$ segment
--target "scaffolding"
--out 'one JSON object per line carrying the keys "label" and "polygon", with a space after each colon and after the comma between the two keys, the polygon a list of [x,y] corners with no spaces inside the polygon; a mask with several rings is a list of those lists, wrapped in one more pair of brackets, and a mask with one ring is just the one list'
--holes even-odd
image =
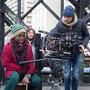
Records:
{"label": "scaffolding", "polygon": [[[24,18],[30,13],[40,4],[42,4],[54,17],[58,20],[60,20],[60,17],[49,7],[50,6],[46,4],[44,0],[38,0],[38,2],[30,9],[22,16],[21,15],[21,0],[17,0],[18,2],[18,12],[17,16],[19,17],[16,17],[16,14],[4,3],[8,0],[0,0],[0,55],[1,55],[4,44],[4,37],[11,31],[8,30],[5,34],[4,23],[5,23],[9,26],[12,24],[16,23],[17,21],[21,23],[26,26],[27,26],[23,21]],[[67,0],[70,2],[75,6],[76,10],[76,12],[79,18],[82,18],[85,22],[86,23],[90,21],[90,13],[86,13],[88,12],[84,9],[87,7],[89,8],[90,6],[90,0]],[[61,12],[63,12],[64,4],[64,0],[61,0]]]}

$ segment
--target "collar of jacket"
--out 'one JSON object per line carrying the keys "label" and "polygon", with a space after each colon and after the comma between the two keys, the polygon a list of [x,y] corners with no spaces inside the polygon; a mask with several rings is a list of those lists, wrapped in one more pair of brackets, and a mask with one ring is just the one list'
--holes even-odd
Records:
{"label": "collar of jacket", "polygon": [[74,18],[73,22],[72,22],[68,24],[65,22],[64,21],[64,15],[62,18],[62,23],[66,25],[67,26],[72,26],[76,24],[78,20],[77,16],[78,15],[74,14]]}

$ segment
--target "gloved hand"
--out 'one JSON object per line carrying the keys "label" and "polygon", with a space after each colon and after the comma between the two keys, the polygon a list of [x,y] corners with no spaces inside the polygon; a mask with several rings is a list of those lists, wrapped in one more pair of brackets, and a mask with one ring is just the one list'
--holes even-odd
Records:
{"label": "gloved hand", "polygon": [[84,47],[83,45],[79,45],[79,51],[83,53],[85,48]]}

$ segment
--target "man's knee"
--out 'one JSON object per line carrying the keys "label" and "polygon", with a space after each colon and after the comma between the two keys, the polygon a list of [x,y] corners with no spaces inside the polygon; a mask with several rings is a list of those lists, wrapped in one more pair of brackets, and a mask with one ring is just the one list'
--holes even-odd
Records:
{"label": "man's knee", "polygon": [[70,73],[64,73],[64,78],[69,79],[71,77]]}
{"label": "man's knee", "polygon": [[40,77],[36,74],[33,74],[31,77],[31,85],[34,86],[41,85],[42,81]]}
{"label": "man's knee", "polygon": [[13,83],[18,83],[19,81],[19,74],[16,72],[15,72],[11,75],[10,80],[13,82],[11,83],[15,82]]}
{"label": "man's knee", "polygon": [[74,79],[78,80],[79,79],[79,75],[80,74],[77,73],[73,74],[72,78],[73,76],[73,80]]}

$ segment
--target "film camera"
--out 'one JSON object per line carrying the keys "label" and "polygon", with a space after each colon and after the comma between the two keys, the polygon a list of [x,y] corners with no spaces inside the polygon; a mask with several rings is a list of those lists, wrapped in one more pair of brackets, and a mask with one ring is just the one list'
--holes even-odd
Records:
{"label": "film camera", "polygon": [[[73,53],[77,53],[75,52],[79,49],[76,49],[80,47],[78,46],[82,43],[82,39],[84,38],[80,37],[81,36],[77,33],[72,33],[68,32],[66,33],[56,34],[53,36],[49,36],[47,40],[47,48],[50,52],[50,54],[48,56],[50,60],[48,60],[52,71],[52,73],[49,77],[49,80],[48,78],[50,85],[51,83],[52,89],[50,90],[60,90],[59,88],[63,81],[63,59],[66,58],[71,58],[72,54]],[[59,89],[56,89],[57,88]]]}
{"label": "film camera", "polygon": [[71,55],[73,53],[74,53],[79,50],[79,48],[78,50],[79,46],[82,42],[82,37],[79,37],[81,36],[77,33],[72,33],[74,32],[70,33],[72,32],[68,32],[66,33],[56,34],[55,37],[52,37],[52,36],[48,38],[47,43],[47,49],[53,52],[54,57],[56,52],[56,54],[60,53],[58,54],[61,55],[61,59],[63,57],[64,58]]}

